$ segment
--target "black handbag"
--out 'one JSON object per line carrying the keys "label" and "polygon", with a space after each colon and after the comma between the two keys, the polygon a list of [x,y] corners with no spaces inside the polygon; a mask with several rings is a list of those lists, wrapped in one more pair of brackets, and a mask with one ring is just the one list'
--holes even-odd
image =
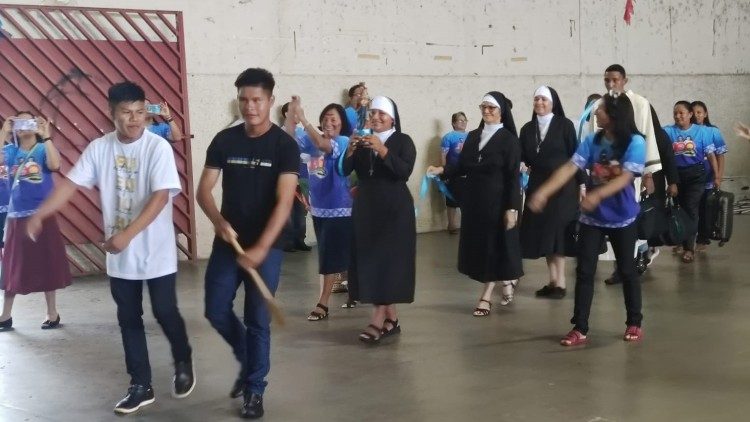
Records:
{"label": "black handbag", "polygon": [[638,235],[638,239],[647,240],[654,236],[657,232],[657,220],[659,211],[659,202],[655,195],[649,195],[643,194],[640,203],[640,211],[636,221]]}
{"label": "black handbag", "polygon": [[661,237],[665,245],[674,246],[679,245],[688,238],[688,228],[690,224],[690,218],[686,211],[681,208],[680,205],[675,203],[673,197],[668,197],[665,206],[667,220],[666,229]]}

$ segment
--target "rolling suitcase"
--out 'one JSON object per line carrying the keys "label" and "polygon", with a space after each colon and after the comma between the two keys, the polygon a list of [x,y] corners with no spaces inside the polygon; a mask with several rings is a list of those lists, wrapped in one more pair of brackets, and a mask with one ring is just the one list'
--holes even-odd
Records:
{"label": "rolling suitcase", "polygon": [[722,246],[730,240],[733,224],[734,202],[734,193],[723,191],[716,189],[708,194],[705,204],[705,226],[703,229],[710,239],[719,241],[719,246]]}

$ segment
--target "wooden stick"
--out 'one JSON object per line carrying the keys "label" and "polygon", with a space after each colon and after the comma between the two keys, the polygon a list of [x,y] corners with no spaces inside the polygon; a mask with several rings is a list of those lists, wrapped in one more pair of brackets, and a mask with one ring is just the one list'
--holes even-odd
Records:
{"label": "wooden stick", "polygon": [[[282,311],[271,292],[262,278],[255,268],[249,267],[243,267],[250,275],[254,283],[263,297],[274,321],[280,326],[285,325],[285,319]],[[245,255],[245,252],[240,245],[236,238],[233,238],[231,243],[238,256]]]}

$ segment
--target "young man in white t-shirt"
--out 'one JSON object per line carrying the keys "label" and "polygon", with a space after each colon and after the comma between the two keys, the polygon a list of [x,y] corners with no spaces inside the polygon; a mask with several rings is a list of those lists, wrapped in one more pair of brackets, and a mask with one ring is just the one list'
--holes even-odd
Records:
{"label": "young man in white t-shirt", "polygon": [[59,184],[27,224],[28,235],[33,239],[39,232],[43,219],[52,215],[64,205],[80,187],[99,188],[103,216],[107,272],[110,278],[111,293],[117,305],[117,312],[125,353],[127,371],[131,378],[131,384],[126,395],[115,407],[115,413],[128,414],[154,402],[154,393],[151,384],[151,374],[142,315],[142,293],[144,280],[148,285],[153,312],[170,343],[175,365],[172,394],[177,398],[184,398],[191,393],[195,385],[191,353],[184,322],[178,310],[175,288],[177,267],[176,241],[172,218],[172,198],[180,192],[181,187],[172,149],[166,140],[145,130],[146,119],[145,96],[143,89],[132,82],[121,82],[109,88],[108,99],[115,130],[91,142],[65,180]]}

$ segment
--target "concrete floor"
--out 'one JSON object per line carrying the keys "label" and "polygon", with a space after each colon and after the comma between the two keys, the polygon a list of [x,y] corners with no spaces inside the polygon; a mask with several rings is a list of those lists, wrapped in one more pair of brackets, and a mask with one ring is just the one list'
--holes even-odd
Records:
{"label": "concrete floor", "polygon": [[[748,421],[750,389],[750,260],[745,248],[750,238],[750,218],[735,219],[735,238],[724,248],[713,247],[688,267],[665,250],[644,278],[644,341],[639,344],[623,343],[624,313],[620,288],[597,284],[588,347],[566,350],[557,341],[569,328],[573,292],[563,301],[536,300],[532,293],[546,281],[543,261],[529,262],[514,304],[506,308],[496,307],[490,317],[480,319],[470,316],[480,287],[455,271],[457,237],[442,233],[419,235],[417,302],[401,308],[402,335],[371,348],[356,341],[357,332],[367,324],[368,308],[340,309],[345,296],[334,295],[331,319],[313,324],[304,320],[317,298],[316,252],[286,254],[279,297],[289,318],[288,326],[273,333],[273,364],[266,396],[266,421],[449,421],[470,420],[509,421]],[[44,314],[42,294],[17,298],[14,314],[15,331],[0,334],[0,421],[96,421],[119,420],[111,413],[114,403],[124,394],[128,382],[113,303],[104,277],[80,279],[58,296],[63,328],[49,332],[38,329]],[[168,346],[150,311],[145,312],[157,402],[128,419],[156,421],[234,421],[241,403],[226,396],[238,370],[229,349],[202,316],[202,278],[205,262],[180,266],[179,298],[195,354],[198,384],[191,397],[178,402],[169,395],[172,366]],[[611,263],[599,265],[600,279],[610,272]],[[572,287],[573,261],[569,261],[568,275]]]}

